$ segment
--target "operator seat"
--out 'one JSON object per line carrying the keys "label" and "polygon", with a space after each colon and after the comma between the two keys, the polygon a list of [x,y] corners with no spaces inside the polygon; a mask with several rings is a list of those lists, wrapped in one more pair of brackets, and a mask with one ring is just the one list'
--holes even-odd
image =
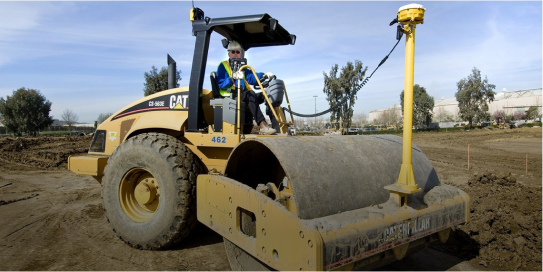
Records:
{"label": "operator seat", "polygon": [[218,85],[216,72],[212,71],[214,72],[211,72],[210,77],[212,90],[213,98],[222,98],[224,97],[220,94],[220,90]]}
{"label": "operator seat", "polygon": [[[222,125],[223,115],[227,114],[225,112],[226,108],[222,109],[225,103],[231,103],[235,106],[237,103],[235,94],[225,97],[220,94],[220,89],[218,83],[217,76],[215,71],[210,73],[210,78],[213,98],[210,103],[214,110],[214,131],[218,132],[222,131]],[[252,116],[248,107],[244,102],[242,102],[241,121],[244,125],[244,134],[250,134],[253,125]],[[264,102],[263,96],[261,101],[259,101],[259,105]],[[270,119],[276,120],[272,115]]]}
{"label": "operator seat", "polygon": [[[211,72],[210,75],[212,94],[213,98],[210,102],[210,105],[213,109],[214,119],[214,123],[213,130],[216,132],[222,132],[223,128],[223,120],[232,124],[236,124],[236,107],[237,101],[230,96],[222,96],[220,93],[220,89],[218,83],[216,72]],[[245,103],[242,102],[241,119],[244,124],[248,124],[247,120],[250,116],[246,116],[246,108]],[[245,135],[251,132],[244,131]],[[245,126],[244,129],[245,130],[249,127],[250,126]]]}

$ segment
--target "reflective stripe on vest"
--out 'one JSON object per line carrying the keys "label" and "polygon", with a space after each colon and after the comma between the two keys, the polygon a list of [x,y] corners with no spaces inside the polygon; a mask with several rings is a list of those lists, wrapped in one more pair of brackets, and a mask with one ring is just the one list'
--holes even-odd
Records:
{"label": "reflective stripe on vest", "polygon": [[[223,96],[230,96],[231,94],[232,93],[228,90],[236,91],[236,90],[233,85],[228,89],[220,89],[220,94]],[[232,72],[230,68],[229,62],[226,60],[222,62],[222,64],[230,77],[232,77]],[[251,90],[250,86],[247,81],[244,73],[243,82],[244,80],[245,89],[247,90]]]}

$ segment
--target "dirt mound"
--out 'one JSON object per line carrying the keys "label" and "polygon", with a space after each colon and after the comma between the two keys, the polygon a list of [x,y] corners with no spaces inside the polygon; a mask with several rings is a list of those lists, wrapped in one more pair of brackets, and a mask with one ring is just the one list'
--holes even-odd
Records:
{"label": "dirt mound", "polygon": [[475,174],[463,188],[470,196],[472,201],[470,222],[459,227],[451,233],[451,238],[444,246],[446,250],[468,259],[475,258],[482,265],[491,269],[500,270],[528,270],[541,271],[542,249],[541,233],[542,229],[542,213],[541,209],[542,201],[541,189],[528,187],[518,183],[516,178],[510,173],[505,174],[485,173],[481,174]]}
{"label": "dirt mound", "polygon": [[4,138],[0,138],[0,159],[7,162],[32,166],[43,169],[51,169],[66,168],[67,160],[70,155],[88,152],[88,148],[92,139],[90,136],[79,137],[49,136],[41,136],[37,137],[18,137],[14,138],[8,137]]}

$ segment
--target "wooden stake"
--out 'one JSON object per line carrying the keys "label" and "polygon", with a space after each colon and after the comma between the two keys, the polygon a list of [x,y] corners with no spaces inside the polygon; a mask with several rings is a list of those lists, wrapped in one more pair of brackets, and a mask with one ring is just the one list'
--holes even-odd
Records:
{"label": "wooden stake", "polygon": [[526,176],[528,172],[528,155],[526,152]]}
{"label": "wooden stake", "polygon": [[470,145],[468,142],[468,171],[470,169],[469,164],[470,166]]}

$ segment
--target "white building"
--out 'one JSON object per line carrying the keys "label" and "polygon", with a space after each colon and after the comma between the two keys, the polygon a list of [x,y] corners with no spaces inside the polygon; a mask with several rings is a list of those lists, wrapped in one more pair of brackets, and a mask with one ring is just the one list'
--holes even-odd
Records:
{"label": "white building", "polygon": [[[534,106],[539,107],[539,113],[541,113],[542,101],[542,89],[533,89],[512,91],[508,91],[504,88],[501,92],[497,92],[494,98],[494,101],[489,103],[489,112],[491,115],[498,110],[503,110],[508,115],[514,114],[514,112],[519,111],[525,112],[529,107]],[[442,98],[435,101],[433,113],[434,119],[436,121],[443,121],[438,118],[440,117],[448,115],[453,117],[457,122],[459,110],[456,98]],[[399,111],[399,116],[402,116],[401,106],[395,105],[386,109],[370,111],[369,116],[369,121],[377,120],[382,113],[388,110],[395,110]]]}
{"label": "white building", "polygon": [[489,104],[489,110],[491,114],[498,110],[504,110],[507,115],[512,114],[517,111],[526,111],[530,106],[535,106],[539,107],[539,112],[541,112],[542,100],[542,88],[534,89],[514,91],[508,91],[504,88],[502,92],[497,93],[493,102]]}
{"label": "white building", "polygon": [[389,111],[393,111],[398,115],[396,116],[401,117],[402,115],[402,109],[401,105],[394,105],[385,109],[375,110],[369,112],[369,115],[368,120],[373,123],[374,123],[374,120],[379,120],[380,116],[386,112]]}

